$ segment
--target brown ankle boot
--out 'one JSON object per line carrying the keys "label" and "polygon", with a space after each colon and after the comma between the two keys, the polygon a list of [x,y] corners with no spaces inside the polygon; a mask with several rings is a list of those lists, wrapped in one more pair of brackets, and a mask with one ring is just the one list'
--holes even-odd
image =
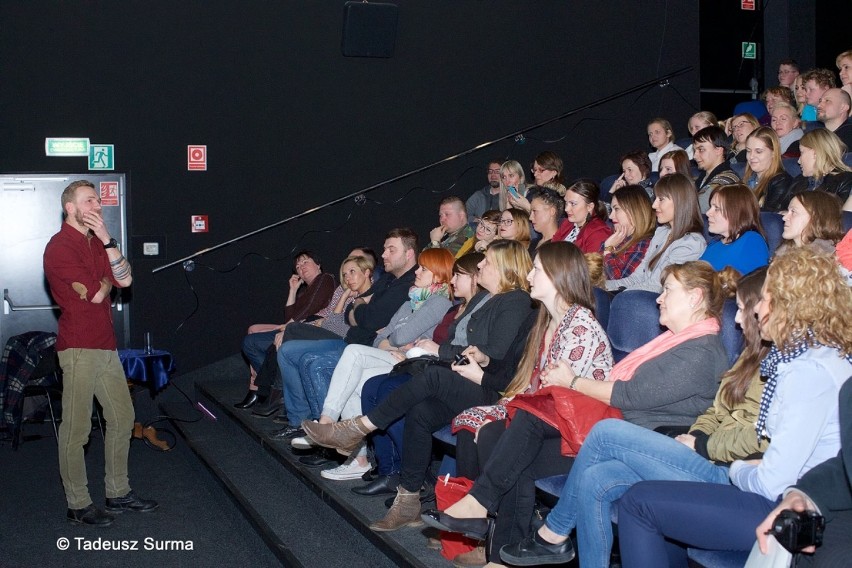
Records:
{"label": "brown ankle boot", "polygon": [[349,454],[360,445],[364,438],[370,431],[363,425],[360,416],[330,424],[322,424],[308,420],[302,422],[301,427],[312,440],[322,446],[338,450],[345,455]]}
{"label": "brown ankle boot", "polygon": [[456,556],[453,561],[453,564],[456,568],[483,567],[487,562],[485,550],[485,545],[479,545],[474,549]]}
{"label": "brown ankle boot", "polygon": [[370,529],[379,532],[384,532],[393,531],[408,526],[414,527],[423,525],[423,521],[420,518],[421,511],[420,492],[408,492],[401,485],[397,490],[397,495],[390,509],[382,520],[375,522],[370,525]]}

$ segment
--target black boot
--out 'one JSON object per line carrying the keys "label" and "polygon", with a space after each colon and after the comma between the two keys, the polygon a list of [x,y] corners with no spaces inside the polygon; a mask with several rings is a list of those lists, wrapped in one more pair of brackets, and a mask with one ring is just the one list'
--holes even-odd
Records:
{"label": "black boot", "polygon": [[257,394],[257,391],[253,390],[249,390],[244,399],[240,402],[234,404],[235,408],[243,409],[247,409],[252,407],[256,404],[265,402],[265,398]]}
{"label": "black boot", "polygon": [[251,413],[258,416],[269,417],[283,408],[283,392],[278,389],[272,389],[268,398],[262,403],[257,403]]}

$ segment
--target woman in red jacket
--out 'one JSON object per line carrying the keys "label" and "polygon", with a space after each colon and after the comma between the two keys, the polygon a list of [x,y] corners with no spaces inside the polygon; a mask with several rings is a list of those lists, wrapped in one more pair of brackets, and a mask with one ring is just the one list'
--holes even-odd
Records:
{"label": "woman in red jacket", "polygon": [[554,241],[565,241],[574,243],[583,253],[596,253],[600,251],[604,242],[612,234],[612,230],[605,222],[607,214],[606,207],[599,201],[600,189],[596,183],[586,180],[579,180],[570,186],[567,190],[564,197],[566,218],[552,239]]}

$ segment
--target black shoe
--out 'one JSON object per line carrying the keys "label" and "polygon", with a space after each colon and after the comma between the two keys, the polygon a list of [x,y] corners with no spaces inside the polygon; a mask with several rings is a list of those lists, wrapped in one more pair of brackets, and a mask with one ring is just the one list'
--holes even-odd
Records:
{"label": "black shoe", "polygon": [[282,391],[276,389],[272,389],[271,393],[263,404],[257,404],[252,411],[252,415],[267,417],[274,414],[283,408],[283,395]]}
{"label": "black shoe", "polygon": [[277,440],[289,440],[297,437],[301,437],[306,435],[304,430],[300,427],[285,426],[286,427],[270,432],[270,438]]}
{"label": "black shoe", "polygon": [[252,407],[257,403],[261,403],[265,401],[265,397],[258,396],[257,391],[249,390],[244,399],[240,402],[234,404],[233,407],[241,409],[247,409]]}
{"label": "black shoe", "polygon": [[312,455],[304,456],[299,458],[300,463],[309,467],[319,467],[327,465],[340,463],[335,459],[337,455],[335,451],[323,448]]}
{"label": "black shoe", "polygon": [[98,526],[107,526],[113,523],[114,517],[98,508],[93,504],[81,509],[67,509],[67,520],[76,524],[86,524]]}
{"label": "black shoe", "polygon": [[378,476],[371,482],[363,486],[351,488],[351,491],[356,494],[366,496],[373,496],[391,494],[396,495],[400,478],[398,474],[391,475],[382,475]]}
{"label": "black shoe", "polygon": [[278,416],[273,417],[272,422],[276,424],[280,424],[286,426],[290,425],[289,418],[285,415],[278,415]]}
{"label": "black shoe", "polygon": [[431,509],[421,515],[422,520],[428,525],[438,529],[450,532],[459,533],[476,540],[484,541],[486,539],[490,529],[491,519],[487,518],[456,518],[446,514],[440,510]]}
{"label": "black shoe", "polygon": [[570,538],[560,544],[552,544],[547,542],[539,536],[538,530],[529,535],[516,544],[504,545],[500,550],[500,556],[502,560],[512,565],[527,566],[545,564],[561,564],[569,562],[574,559],[575,555],[573,544]]}
{"label": "black shoe", "polygon": [[129,493],[122,497],[116,498],[107,498],[105,509],[110,512],[120,513],[125,511],[148,512],[153,511],[158,508],[158,503],[153,500],[142,499],[131,490]]}

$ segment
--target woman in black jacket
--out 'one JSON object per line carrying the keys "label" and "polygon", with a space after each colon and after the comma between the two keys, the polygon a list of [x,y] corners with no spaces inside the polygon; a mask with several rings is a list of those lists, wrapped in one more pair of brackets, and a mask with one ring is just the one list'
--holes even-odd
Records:
{"label": "woman in black jacket", "polygon": [[[378,531],[391,531],[407,526],[420,524],[420,492],[431,457],[431,434],[450,422],[460,411],[474,406],[492,404],[497,401],[509,382],[507,373],[486,374],[479,384],[445,367],[432,365],[400,387],[367,415],[327,425],[306,421],[301,424],[306,433],[319,445],[336,448],[342,453],[348,453],[359,446],[366,435],[378,429],[384,429],[402,416],[406,416],[400,482],[394,502],[384,519],[370,525],[371,529]],[[517,337],[521,327],[533,309],[526,277],[533,266],[529,255],[521,243],[501,239],[491,244],[479,266],[479,283],[492,297],[472,315],[466,326],[468,348],[463,352],[486,369],[492,361],[506,358],[513,345],[524,340]],[[462,348],[443,345],[440,354],[442,358],[462,352]],[[438,354],[438,348],[426,340],[416,344],[434,354]]]}
{"label": "woman in black jacket", "polygon": [[743,181],[754,192],[762,211],[776,212],[784,210],[789,202],[790,196],[790,186],[793,180],[783,167],[781,158],[780,141],[777,135],[770,127],[760,127],[752,132],[746,139],[747,163]]}
{"label": "woman in black jacket", "polygon": [[850,188],[852,188],[852,171],[843,161],[844,144],[837,135],[827,129],[822,128],[813,130],[805,134],[799,142],[801,155],[799,159],[803,174],[794,179],[789,195],[800,191],[817,190],[836,195],[840,198],[843,210],[852,211],[852,200],[850,200]]}

